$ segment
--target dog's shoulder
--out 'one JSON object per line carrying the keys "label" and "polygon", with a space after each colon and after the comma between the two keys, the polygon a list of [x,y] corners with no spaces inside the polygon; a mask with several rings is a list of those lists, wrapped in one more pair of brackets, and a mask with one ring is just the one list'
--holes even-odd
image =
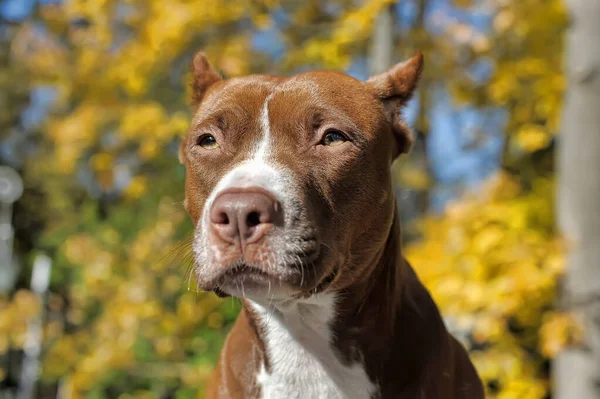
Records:
{"label": "dog's shoulder", "polygon": [[233,399],[237,398],[251,399],[261,397],[260,390],[258,385],[256,372],[264,361],[264,349],[257,337],[253,319],[247,315],[247,309],[242,309],[235,323],[227,337],[214,372],[208,385],[206,398],[211,399],[224,398]]}
{"label": "dog's shoulder", "polygon": [[406,262],[405,278],[397,322],[397,333],[394,351],[396,356],[404,358],[403,369],[395,370],[396,376],[395,380],[390,376],[390,381],[398,381],[407,391],[404,395],[408,397],[451,399],[484,399],[484,392],[482,384],[473,366],[463,345],[454,338],[447,329],[441,314],[433,299],[408,262]]}

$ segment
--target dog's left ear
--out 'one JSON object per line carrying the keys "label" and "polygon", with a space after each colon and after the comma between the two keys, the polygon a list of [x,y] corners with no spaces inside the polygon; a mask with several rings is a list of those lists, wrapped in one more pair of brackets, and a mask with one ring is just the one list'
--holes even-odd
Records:
{"label": "dog's left ear", "polygon": [[413,136],[411,130],[402,119],[400,113],[401,109],[411,98],[416,88],[423,69],[423,55],[418,51],[413,57],[408,60],[394,66],[382,73],[375,75],[368,79],[366,83],[373,89],[384,104],[388,117],[392,124],[394,134],[397,140],[398,146],[394,156],[409,152],[413,142]]}

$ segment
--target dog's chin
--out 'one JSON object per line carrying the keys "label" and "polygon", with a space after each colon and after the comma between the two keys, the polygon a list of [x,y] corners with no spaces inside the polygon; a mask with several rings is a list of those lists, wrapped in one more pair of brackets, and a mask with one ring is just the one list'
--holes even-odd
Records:
{"label": "dog's chin", "polygon": [[256,267],[243,265],[242,267],[236,267],[229,270],[220,278],[216,288],[228,296],[232,296],[242,298],[246,298],[257,301],[272,300],[282,301],[292,298],[298,291],[293,280],[285,277],[267,273]]}
{"label": "dog's chin", "polygon": [[239,264],[229,268],[207,289],[214,291],[219,297],[230,297],[247,298],[260,303],[266,302],[271,303],[284,303],[296,299],[307,298],[315,294],[327,290],[337,275],[337,267],[331,273],[322,273],[317,277],[309,278],[298,272],[292,272],[279,274],[266,272],[261,268],[245,264]]}

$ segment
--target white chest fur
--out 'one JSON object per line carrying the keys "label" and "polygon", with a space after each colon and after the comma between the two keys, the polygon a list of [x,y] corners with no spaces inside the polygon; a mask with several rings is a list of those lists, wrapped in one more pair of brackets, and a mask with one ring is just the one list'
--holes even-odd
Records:
{"label": "white chest fur", "polygon": [[335,315],[335,297],[330,293],[309,298],[305,301],[293,303],[277,310],[254,303],[259,320],[263,327],[265,344],[270,363],[270,373],[263,367],[256,378],[261,388],[263,399],[335,398],[371,398],[376,388],[370,380],[361,364],[354,364],[349,367],[342,364],[334,352],[331,342],[332,335],[330,325]]}

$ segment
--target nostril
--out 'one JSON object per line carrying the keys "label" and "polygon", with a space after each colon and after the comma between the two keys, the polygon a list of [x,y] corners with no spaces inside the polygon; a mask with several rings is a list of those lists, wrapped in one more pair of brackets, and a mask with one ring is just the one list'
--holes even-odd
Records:
{"label": "nostril", "polygon": [[282,222],[282,216],[280,206],[270,195],[250,190],[233,191],[221,193],[214,201],[211,207],[209,215],[211,227],[211,233],[215,234],[216,239],[230,243],[244,245],[258,241],[274,227]]}
{"label": "nostril", "polygon": [[226,212],[220,212],[217,216],[214,221],[214,223],[218,224],[222,224],[225,225],[229,224],[229,218]]}
{"label": "nostril", "polygon": [[254,227],[260,224],[260,216],[258,212],[254,211],[255,212],[250,212],[247,217],[247,223],[248,227]]}

